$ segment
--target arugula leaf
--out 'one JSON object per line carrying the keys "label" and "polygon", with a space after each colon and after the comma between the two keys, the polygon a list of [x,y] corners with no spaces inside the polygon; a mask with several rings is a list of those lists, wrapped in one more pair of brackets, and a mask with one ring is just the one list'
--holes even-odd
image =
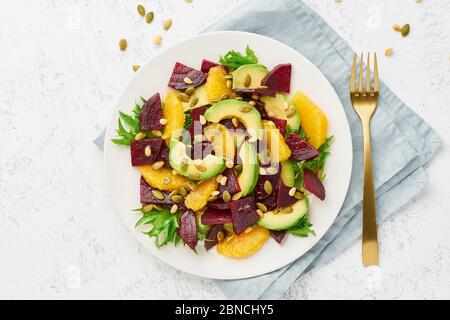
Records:
{"label": "arugula leaf", "polygon": [[189,112],[186,112],[185,114],[185,118],[184,129],[188,131],[189,131],[191,124],[193,120]]}
{"label": "arugula leaf", "polygon": [[316,235],[315,231],[310,227],[314,226],[310,223],[308,214],[307,216],[306,214],[299,222],[297,225],[288,229],[288,232],[293,235],[299,237],[307,237],[311,235],[315,236]]}
{"label": "arugula leaf", "polygon": [[[129,115],[124,113],[120,111],[118,121],[118,128],[116,131],[118,138],[112,139],[112,142],[118,145],[129,146],[134,139],[134,138],[140,131],[139,124],[141,109],[140,105],[136,104],[135,108],[133,110],[133,115]],[[125,123],[129,128],[129,132],[124,126]]]}
{"label": "arugula leaf", "polygon": [[258,63],[258,59],[255,54],[253,50],[248,46],[247,46],[245,51],[246,55],[244,55],[239,52],[232,50],[225,54],[225,56],[221,56],[219,60],[220,64],[224,66],[228,67],[234,70],[238,68],[243,65],[250,64],[254,64]]}
{"label": "arugula leaf", "polygon": [[137,228],[141,226],[150,225],[152,228],[148,231],[143,233],[151,237],[149,238],[155,237],[155,245],[159,248],[170,243],[177,245],[181,239],[177,231],[179,227],[180,212],[173,214],[167,209],[164,209],[160,211],[154,209],[148,213],[143,214],[142,218],[136,223],[135,227]]}

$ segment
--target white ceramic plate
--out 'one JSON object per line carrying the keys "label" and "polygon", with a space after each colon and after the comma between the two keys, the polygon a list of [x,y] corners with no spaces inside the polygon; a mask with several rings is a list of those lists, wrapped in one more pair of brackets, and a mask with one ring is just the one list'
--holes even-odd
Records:
{"label": "white ceramic plate", "polygon": [[[348,122],[339,98],[327,79],[314,65],[299,52],[275,40],[255,34],[239,32],[215,32],[196,36],[162,51],[141,68],[132,80],[120,98],[114,111],[106,133],[104,160],[106,169],[107,183],[116,207],[126,225],[137,240],[155,256],[174,268],[202,277],[218,279],[238,279],[256,276],[273,271],[286,265],[303,255],[317,243],[333,223],[344,201],[350,180],[352,164],[352,144]],[[271,238],[256,255],[238,261],[220,255],[213,249],[206,253],[200,244],[198,254],[193,253],[187,246],[167,246],[158,250],[153,241],[133,227],[140,215],[130,210],[139,207],[139,171],[131,167],[129,149],[117,146],[109,141],[114,138],[117,124],[118,111],[130,112],[141,96],[148,97],[159,91],[163,98],[167,90],[166,86],[175,62],[179,61],[185,64],[199,69],[203,58],[217,62],[219,56],[232,49],[243,51],[247,44],[254,50],[260,61],[270,69],[280,63],[293,63],[292,91],[301,90],[320,106],[329,119],[329,135],[335,136],[330,156],[326,166],[327,177],[325,184],[327,195],[326,200],[322,202],[313,196],[310,197],[310,217],[317,235],[306,238],[297,238],[290,235],[281,247]]]}

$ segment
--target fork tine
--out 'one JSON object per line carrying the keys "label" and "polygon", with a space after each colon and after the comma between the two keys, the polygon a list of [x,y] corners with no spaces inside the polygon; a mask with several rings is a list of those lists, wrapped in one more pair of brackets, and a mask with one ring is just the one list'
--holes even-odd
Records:
{"label": "fork tine", "polygon": [[351,72],[350,87],[350,91],[351,93],[355,93],[356,91],[356,87],[355,83],[356,77],[356,66],[357,60],[356,62],[357,57],[355,53],[353,60],[353,62]]}
{"label": "fork tine", "polygon": [[366,73],[366,93],[369,94],[370,94],[371,89],[370,72],[370,53],[368,53],[367,56]]}
{"label": "fork tine", "polygon": [[363,92],[363,53],[361,53],[360,61],[359,66],[359,93],[362,94]]}
{"label": "fork tine", "polygon": [[374,56],[374,70],[373,74],[374,78],[374,92],[379,92],[379,80],[378,71],[377,56],[375,51]]}

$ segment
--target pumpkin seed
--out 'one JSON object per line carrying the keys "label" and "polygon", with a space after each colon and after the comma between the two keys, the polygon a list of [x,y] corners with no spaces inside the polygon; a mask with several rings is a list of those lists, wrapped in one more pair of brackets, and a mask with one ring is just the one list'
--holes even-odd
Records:
{"label": "pumpkin seed", "polygon": [[154,208],[155,209],[159,211],[162,211],[163,209],[160,205],[156,205],[155,203]]}
{"label": "pumpkin seed", "polygon": [[140,5],[137,6],[137,10],[140,16],[141,15],[143,18],[145,15],[146,11],[144,6],[140,4]]}
{"label": "pumpkin seed", "polygon": [[226,167],[230,169],[233,168],[234,164],[234,161],[229,159],[226,159]]}
{"label": "pumpkin seed", "polygon": [[263,212],[267,212],[268,210],[267,208],[263,203],[257,202],[256,205],[260,211],[261,210]]}
{"label": "pumpkin seed", "polygon": [[220,193],[220,191],[216,191],[218,190],[214,191],[211,193],[212,198],[213,197],[215,197],[219,195]]}
{"label": "pumpkin seed", "polygon": [[271,195],[273,191],[273,187],[270,181],[268,180],[267,179],[264,183],[264,190],[267,194]]}
{"label": "pumpkin seed", "polygon": [[257,208],[256,212],[260,217],[261,218],[265,217],[264,216],[264,214],[262,210],[258,209]]}
{"label": "pumpkin seed", "polygon": [[234,99],[236,100],[243,100],[243,98],[239,96]]}
{"label": "pumpkin seed", "polygon": [[192,108],[196,106],[199,101],[199,98],[196,96],[194,96],[190,101],[190,107]]}
{"label": "pumpkin seed", "polygon": [[142,209],[143,213],[148,213],[153,210],[154,206],[155,205],[149,204],[147,205],[145,205]]}
{"label": "pumpkin seed", "polygon": [[231,89],[232,85],[232,81],[231,80],[227,80],[226,83],[226,87],[229,89]]}
{"label": "pumpkin seed", "polygon": [[226,100],[230,98],[228,97],[230,97],[228,93],[226,93],[222,95],[221,100]]}
{"label": "pumpkin seed", "polygon": [[183,79],[184,83],[189,85],[193,84],[193,81],[188,77],[186,77]]}
{"label": "pumpkin seed", "polygon": [[278,169],[274,167],[269,167],[268,169],[267,167],[267,172],[269,175],[273,175],[278,173]]}
{"label": "pumpkin seed", "polygon": [[253,106],[257,105],[256,104],[256,102],[252,100],[253,101],[249,101],[248,103]]}
{"label": "pumpkin seed", "polygon": [[151,134],[155,136],[156,137],[160,137],[162,136],[162,132],[159,130],[151,130]]}
{"label": "pumpkin seed", "polygon": [[276,215],[278,214],[280,210],[277,208],[276,208],[272,210],[272,212],[275,216]]}
{"label": "pumpkin seed", "polygon": [[148,12],[146,16],[146,23],[150,24],[153,21],[154,17],[154,12]]}
{"label": "pumpkin seed", "polygon": [[274,117],[274,113],[270,111],[267,113],[268,117],[273,118]]}
{"label": "pumpkin seed", "polygon": [[190,87],[185,90],[185,94],[189,95],[187,96],[191,96],[195,93],[195,89],[194,87]]}
{"label": "pumpkin seed", "polygon": [[178,98],[183,102],[189,102],[190,98],[188,94],[184,93],[181,93],[181,92],[177,94]]}
{"label": "pumpkin seed", "polygon": [[158,190],[153,190],[151,191],[153,196],[157,199],[162,200],[164,200],[164,196],[162,192]]}
{"label": "pumpkin seed", "polygon": [[404,26],[402,27],[400,32],[401,32],[402,37],[405,37],[409,34],[410,30],[410,25],[408,24],[404,24],[406,25],[402,25]]}
{"label": "pumpkin seed", "polygon": [[171,198],[175,195],[178,195],[179,191],[178,189],[174,190],[173,191],[169,193],[168,197]]}
{"label": "pumpkin seed", "polygon": [[232,121],[233,126],[237,128],[239,125],[239,119],[235,117],[233,117],[231,121]]}
{"label": "pumpkin seed", "polygon": [[222,178],[220,182],[219,181],[220,185],[225,186],[227,182],[228,178],[225,176],[223,177]]}
{"label": "pumpkin seed", "polygon": [[217,200],[218,198],[214,196],[212,196],[208,198],[207,201],[209,202],[213,202]]}
{"label": "pumpkin seed", "polygon": [[288,194],[290,195],[288,196],[294,197],[295,194],[297,189],[294,187],[290,189]]}
{"label": "pumpkin seed", "polygon": [[216,178],[216,182],[220,183],[220,182],[223,177],[223,175],[219,174]]}
{"label": "pumpkin seed", "polygon": [[218,242],[222,242],[224,240],[225,236],[223,232],[221,231],[220,230],[217,234],[217,240]]}
{"label": "pumpkin seed", "polygon": [[234,169],[238,172],[242,172],[243,167],[242,164],[239,164],[235,166]]}
{"label": "pumpkin seed", "polygon": [[119,47],[121,51],[125,51],[127,48],[128,44],[126,39],[120,39],[119,43]]}
{"label": "pumpkin seed", "polygon": [[171,207],[170,212],[171,214],[175,214],[178,210],[178,206],[179,205],[175,204]]}
{"label": "pumpkin seed", "polygon": [[258,101],[259,100],[259,96],[257,95],[252,95],[251,99],[252,98],[254,100]]}
{"label": "pumpkin seed", "polygon": [[289,207],[281,208],[280,207],[280,212],[283,213],[288,214],[293,212],[293,208],[290,206]]}
{"label": "pumpkin seed", "polygon": [[235,201],[241,198],[243,194],[242,192],[243,191],[239,192],[233,195],[231,200],[234,201]]}
{"label": "pumpkin seed", "polygon": [[401,30],[401,26],[397,24],[393,24],[392,28],[394,28],[392,29],[398,32],[402,31]]}
{"label": "pumpkin seed", "polygon": [[267,175],[267,172],[265,168],[261,167],[260,166],[259,173],[261,175]]}
{"label": "pumpkin seed", "polygon": [[162,37],[159,35],[158,35],[153,38],[153,42],[157,45],[160,45],[162,40]]}
{"label": "pumpkin seed", "polygon": [[140,68],[140,66],[138,65],[134,65],[132,68],[134,72],[137,72]]}
{"label": "pumpkin seed", "polygon": [[140,132],[135,136],[135,140],[138,141],[140,141],[146,138],[146,133],[142,132]]}
{"label": "pumpkin seed", "polygon": [[196,165],[197,170],[201,172],[205,172],[207,169],[205,165],[203,164],[199,164],[201,165]]}
{"label": "pumpkin seed", "polygon": [[159,121],[161,125],[166,125],[168,122],[168,120],[164,118],[161,118]]}
{"label": "pumpkin seed", "polygon": [[253,108],[249,105],[243,105],[245,106],[241,106],[239,109],[241,112],[246,113],[250,112],[252,109]]}
{"label": "pumpkin seed", "polygon": [[178,172],[174,170],[172,170],[172,174],[175,176],[178,175]]}
{"label": "pumpkin seed", "polygon": [[163,25],[164,30],[167,30],[165,31],[169,30],[172,25],[172,19],[169,19],[165,21]]}
{"label": "pumpkin seed", "polygon": [[247,74],[244,80],[244,87],[249,87],[251,83],[251,79],[252,80],[250,75],[248,74]]}
{"label": "pumpkin seed", "polygon": [[150,146],[146,146],[145,151],[145,155],[148,157],[150,157],[152,152]]}
{"label": "pumpkin seed", "polygon": [[226,190],[225,190],[222,195],[223,200],[226,204],[227,203],[231,201],[231,197],[230,193]]}
{"label": "pumpkin seed", "polygon": [[179,195],[183,197],[183,198],[187,196],[187,192],[185,188],[184,187],[180,187],[179,190]]}
{"label": "pumpkin seed", "polygon": [[158,161],[152,164],[152,169],[157,170],[161,169],[164,165],[164,161]]}
{"label": "pumpkin seed", "polygon": [[385,56],[389,57],[393,55],[393,49],[391,48],[389,48],[385,50]]}
{"label": "pumpkin seed", "polygon": [[206,118],[202,115],[200,115],[199,118],[200,123],[203,125],[205,125],[207,122]]}
{"label": "pumpkin seed", "polygon": [[171,200],[175,203],[178,203],[176,204],[183,202],[184,199],[183,198],[181,195],[176,195],[172,196]]}
{"label": "pumpkin seed", "polygon": [[295,192],[294,197],[298,200],[302,200],[304,199],[304,195],[300,192]]}
{"label": "pumpkin seed", "polygon": [[257,89],[264,90],[268,89],[268,86],[266,86],[262,85],[257,88]]}
{"label": "pumpkin seed", "polygon": [[228,74],[224,76],[225,77],[223,78],[228,80],[233,78],[233,76],[229,74]]}

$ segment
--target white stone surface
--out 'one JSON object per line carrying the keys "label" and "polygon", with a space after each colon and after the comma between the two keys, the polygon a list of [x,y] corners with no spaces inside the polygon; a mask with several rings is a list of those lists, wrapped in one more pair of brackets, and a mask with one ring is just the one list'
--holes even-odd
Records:
{"label": "white stone surface", "polygon": [[[103,0],[98,1],[80,0],[0,1],[0,298],[58,298],[119,298],[190,299],[225,298],[212,281],[197,278],[175,270],[156,260],[132,238],[115,212],[105,188],[102,167],[102,152],[91,142],[111,116],[111,108],[133,74],[130,66],[143,63],[160,49],[152,45],[152,36],[162,34],[164,47],[198,32],[246,0],[195,0],[191,5],[179,0],[142,0],[156,15],[154,23],[148,27],[136,13],[137,1]],[[361,266],[360,244],[356,243],[333,261],[296,282],[285,295],[286,299],[351,298],[450,298],[450,190],[449,149],[446,143],[428,167],[430,181],[423,193],[380,227],[381,251],[381,268],[370,274]],[[339,5],[333,0],[308,1],[355,49],[384,51],[389,46],[396,52],[391,58],[379,57],[383,80],[410,106],[433,126],[446,142],[450,140],[450,29],[450,2],[446,0],[425,0],[419,5],[413,0],[387,1],[345,0]],[[411,35],[404,39],[391,30],[392,23],[411,23]],[[129,39],[129,50],[124,54],[118,53],[117,44],[121,37]],[[169,16],[175,21],[170,32],[162,31],[161,24]]]}

